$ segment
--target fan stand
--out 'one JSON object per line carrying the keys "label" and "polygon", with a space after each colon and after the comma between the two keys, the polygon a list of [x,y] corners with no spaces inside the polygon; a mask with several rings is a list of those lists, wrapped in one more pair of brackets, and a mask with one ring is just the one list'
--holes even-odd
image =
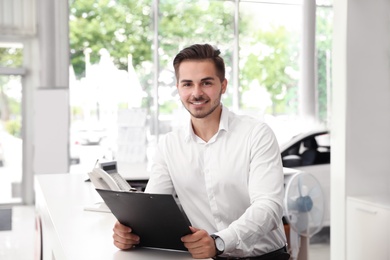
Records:
{"label": "fan stand", "polygon": [[300,236],[300,245],[299,252],[297,260],[308,260],[309,258],[308,254],[309,244],[309,238],[304,236]]}
{"label": "fan stand", "polygon": [[301,235],[298,234],[295,230],[291,229],[290,228],[289,235],[289,243],[290,241],[289,247],[290,253],[291,255],[290,260],[308,260],[309,258],[308,254],[309,244],[309,238],[305,236]]}

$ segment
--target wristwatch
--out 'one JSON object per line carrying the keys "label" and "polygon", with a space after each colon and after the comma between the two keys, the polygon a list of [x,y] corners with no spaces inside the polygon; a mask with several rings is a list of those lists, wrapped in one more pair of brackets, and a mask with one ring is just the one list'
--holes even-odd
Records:
{"label": "wristwatch", "polygon": [[212,234],[213,235],[209,235],[214,239],[215,247],[217,252],[216,256],[220,255],[224,252],[225,248],[225,244],[222,238],[216,235]]}

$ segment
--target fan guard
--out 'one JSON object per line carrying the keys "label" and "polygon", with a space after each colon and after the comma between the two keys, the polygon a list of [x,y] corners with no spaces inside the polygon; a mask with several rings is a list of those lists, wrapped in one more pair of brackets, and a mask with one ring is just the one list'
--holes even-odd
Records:
{"label": "fan guard", "polygon": [[323,225],[325,206],[325,202],[323,192],[317,179],[312,174],[304,172],[300,172],[292,175],[287,184],[285,192],[285,216],[292,229],[300,235],[307,237],[311,237],[322,229]]}

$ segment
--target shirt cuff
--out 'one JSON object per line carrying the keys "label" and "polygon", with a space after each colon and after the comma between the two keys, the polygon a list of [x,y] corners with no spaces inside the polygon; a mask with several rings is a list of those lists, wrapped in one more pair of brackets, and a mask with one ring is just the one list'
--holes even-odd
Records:
{"label": "shirt cuff", "polygon": [[223,239],[225,245],[225,249],[223,255],[229,255],[229,252],[231,252],[235,250],[239,245],[241,241],[239,239],[237,235],[234,231],[235,230],[231,229],[227,228],[228,229],[225,229],[216,233],[214,233]]}

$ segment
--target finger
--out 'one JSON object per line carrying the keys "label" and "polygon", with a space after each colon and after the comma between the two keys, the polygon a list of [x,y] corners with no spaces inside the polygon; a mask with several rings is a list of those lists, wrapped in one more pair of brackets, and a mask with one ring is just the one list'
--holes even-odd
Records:
{"label": "finger", "polygon": [[128,239],[139,240],[139,237],[136,235],[132,233],[132,229],[129,227],[122,224],[118,221],[117,221],[114,226],[113,230],[114,234],[116,234],[121,237]]}
{"label": "finger", "polygon": [[203,239],[195,241],[196,242],[184,242],[184,245],[187,249],[192,250],[202,250],[209,251],[214,249],[214,243],[211,243],[207,240],[203,238]]}
{"label": "finger", "polygon": [[114,228],[114,234],[115,234],[123,238],[128,239],[135,240],[139,240],[139,238],[136,234],[129,232],[124,232],[120,230],[115,230]]}
{"label": "finger", "polygon": [[197,259],[203,259],[207,257],[205,253],[201,252],[198,252],[196,253],[192,251],[189,251],[192,257],[192,258]]}
{"label": "finger", "polygon": [[139,244],[139,237],[133,234],[129,234],[124,237],[114,233],[113,237],[114,243],[114,245],[121,249],[128,249],[133,247],[138,244]]}
{"label": "finger", "polygon": [[185,243],[193,243],[199,240],[200,239],[195,236],[193,235],[195,234],[191,234],[189,235],[183,236],[181,239],[182,242]]}
{"label": "finger", "polygon": [[122,250],[125,250],[130,249],[134,247],[134,245],[128,244],[124,244],[117,241],[114,241],[114,245],[118,248]]}
{"label": "finger", "polygon": [[215,255],[211,249],[203,248],[196,248],[194,249],[190,249],[188,250],[194,259],[195,258],[203,258],[201,259],[209,258]]}
{"label": "finger", "polygon": [[202,243],[198,242],[200,241],[196,241],[194,242],[185,242],[183,243],[185,247],[189,250],[194,250],[200,248],[202,248]]}
{"label": "finger", "polygon": [[190,226],[191,227],[189,227],[192,233],[194,233],[200,230],[200,229]]}
{"label": "finger", "polygon": [[135,234],[131,233],[132,229],[131,228],[121,224],[117,221],[115,224],[113,229],[114,233],[113,235],[114,245],[120,249],[128,249],[134,247],[134,245],[139,244],[140,237]]}
{"label": "finger", "polygon": [[136,243],[137,242],[139,242],[140,238],[136,234],[130,233],[128,233],[114,232],[113,237],[116,240],[123,242],[127,241],[132,242],[132,241]]}
{"label": "finger", "polygon": [[185,236],[184,235],[181,239],[182,242],[195,242],[201,240],[203,238],[208,238],[209,236],[207,232],[207,231],[201,229],[193,228],[195,227],[190,227],[191,231],[195,233],[193,233]]}
{"label": "finger", "polygon": [[122,224],[118,221],[117,220],[114,226],[114,231],[117,230],[115,231],[124,232],[130,232],[132,231],[131,228]]}

